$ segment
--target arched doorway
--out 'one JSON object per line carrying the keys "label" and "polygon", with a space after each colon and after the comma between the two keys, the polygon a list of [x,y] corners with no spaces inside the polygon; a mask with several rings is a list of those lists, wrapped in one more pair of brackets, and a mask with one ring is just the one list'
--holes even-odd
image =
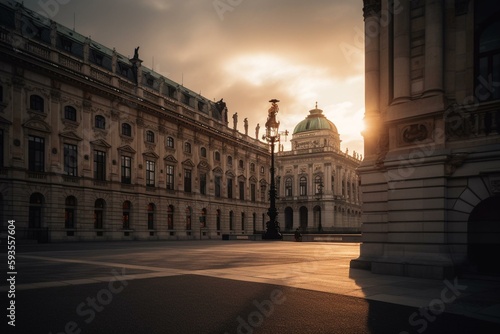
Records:
{"label": "arched doorway", "polygon": [[285,221],[285,230],[292,230],[293,228],[293,209],[290,207],[286,207],[284,211]]}
{"label": "arched doorway", "polygon": [[321,213],[321,207],[318,205],[313,208],[314,226],[317,227],[319,233],[320,232],[321,232],[323,228],[322,226]]}
{"label": "arched doorway", "polygon": [[39,193],[34,193],[30,196],[29,213],[29,223],[28,225],[30,229],[38,229],[42,227],[42,220],[43,218],[42,211],[44,203],[44,196]]}
{"label": "arched doorway", "polygon": [[303,206],[299,208],[300,222],[300,226],[304,231],[307,230],[308,224],[308,211],[307,207]]}
{"label": "arched doorway", "polygon": [[474,271],[481,274],[489,274],[500,275],[500,261],[497,256],[500,252],[500,196],[495,196],[482,201],[474,208],[469,217],[468,224],[468,249],[467,253],[469,261]]}

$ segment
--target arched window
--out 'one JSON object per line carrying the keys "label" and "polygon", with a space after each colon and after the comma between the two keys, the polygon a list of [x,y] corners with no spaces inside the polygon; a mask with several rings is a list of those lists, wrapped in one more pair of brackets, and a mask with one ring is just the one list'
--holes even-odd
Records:
{"label": "arched window", "polygon": [[104,214],[105,206],[105,201],[102,199],[98,199],[95,201],[94,210],[94,228],[97,229],[103,229]]}
{"label": "arched window", "polygon": [[185,142],[184,145],[184,152],[187,153],[191,153],[191,144],[189,142]]}
{"label": "arched window", "polygon": [[174,228],[174,209],[173,205],[169,205],[167,211],[167,227],[169,230],[173,230]]}
{"label": "arched window", "polygon": [[255,172],[255,165],[256,164],[252,163],[250,165],[250,170],[251,172]]}
{"label": "arched window", "polygon": [[238,165],[239,168],[243,169],[244,167],[244,161],[243,160],[239,160]]}
{"label": "arched window", "polygon": [[149,143],[154,143],[155,141],[155,135],[153,131],[149,130],[147,131],[146,132],[146,141]]}
{"label": "arched window", "polygon": [[206,158],[207,156],[207,152],[205,147],[201,147],[200,152],[202,158]]}
{"label": "arched window", "polygon": [[307,178],[305,176],[301,176],[299,180],[299,195],[302,196],[307,196]]}
{"label": "arched window", "polygon": [[201,211],[200,224],[202,228],[206,228],[207,226],[206,217],[207,219],[207,209],[205,208],[204,207]]}
{"label": "arched window", "polygon": [[94,119],[95,125],[95,127],[101,129],[105,129],[105,122],[106,124],[105,118],[101,115],[96,115]]}
{"label": "arched window", "polygon": [[217,209],[216,214],[216,229],[219,231],[221,228],[221,210],[219,209]]}
{"label": "arched window", "polygon": [[155,204],[151,203],[149,203],[147,209],[147,223],[149,231],[154,229],[155,217]]}
{"label": "arched window", "polygon": [[122,207],[122,225],[123,229],[130,229],[130,218],[131,206],[131,202],[129,201],[124,201]]}
{"label": "arched window", "polygon": [[323,183],[322,176],[318,175],[317,175],[314,182],[315,184],[314,186],[315,190],[315,194],[318,195],[322,195],[323,193]]}
{"label": "arched window", "polygon": [[227,164],[230,166],[232,166],[233,163],[232,156],[228,156],[227,159]]}
{"label": "arched window", "polygon": [[43,220],[42,211],[44,203],[44,197],[42,194],[38,193],[34,193],[30,196],[29,207],[29,228],[35,228],[33,229],[41,228],[42,226],[42,218]]}
{"label": "arched window", "polygon": [[166,144],[167,148],[174,148],[174,139],[172,137],[167,137],[166,142]]}
{"label": "arched window", "polygon": [[191,218],[192,220],[192,211],[191,207],[188,206],[186,209],[186,230],[191,230],[192,228],[192,223]]}
{"label": "arched window", "polygon": [[31,95],[30,98],[30,109],[34,111],[42,112],[43,114],[44,110],[44,100],[41,96],[37,95]]}
{"label": "arched window", "polygon": [[67,121],[68,120],[76,122],[77,118],[77,112],[75,108],[71,106],[65,106],[64,111],[64,117]]}
{"label": "arched window", "polygon": [[65,200],[65,228],[71,229],[75,228],[76,223],[75,219],[76,215],[76,198],[73,196],[68,196]]}
{"label": "arched window", "polygon": [[129,136],[129,138],[132,134],[132,130],[131,125],[127,123],[123,123],[122,126],[122,135],[127,136]]}
{"label": "arched window", "polygon": [[291,177],[290,177],[285,180],[285,195],[286,197],[290,197],[293,196],[293,181]]}
{"label": "arched window", "polygon": [[221,162],[220,161],[221,157],[219,152],[217,151],[215,152],[214,153],[214,157],[215,161]]}

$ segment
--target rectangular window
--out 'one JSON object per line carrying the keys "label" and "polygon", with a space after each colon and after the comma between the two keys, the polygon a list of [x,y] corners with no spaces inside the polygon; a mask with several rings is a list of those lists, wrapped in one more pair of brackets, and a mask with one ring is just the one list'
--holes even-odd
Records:
{"label": "rectangular window", "polygon": [[251,201],[254,202],[256,201],[256,186],[255,184],[251,184]]}
{"label": "rectangular window", "polygon": [[200,194],[205,195],[206,193],[206,181],[207,175],[205,173],[201,173],[203,174],[200,174]]}
{"label": "rectangular window", "polygon": [[44,138],[33,136],[29,136],[29,170],[33,172],[43,172],[44,170],[45,147],[44,142]]}
{"label": "rectangular window", "polygon": [[168,165],[166,167],[166,188],[170,190],[173,190],[174,188],[174,166]]}
{"label": "rectangular window", "polygon": [[94,150],[94,178],[95,180],[104,181],[106,180],[106,152],[97,150]]}
{"label": "rectangular window", "polygon": [[217,197],[221,197],[221,176],[215,176],[215,196]]}
{"label": "rectangular window", "polygon": [[239,184],[239,198],[240,200],[244,200],[245,198],[245,183],[242,181],[240,181]]}
{"label": "rectangular window", "polygon": [[191,192],[191,170],[185,169],[184,172],[184,192]]}
{"label": "rectangular window", "polygon": [[78,161],[77,146],[75,145],[68,144],[64,144],[64,170],[66,175],[73,176],[78,176]]}
{"label": "rectangular window", "polygon": [[64,118],[68,120],[76,122],[76,109],[70,106],[66,106],[64,110]]}
{"label": "rectangular window", "polygon": [[232,197],[233,199],[233,180],[229,178],[227,180],[227,197],[231,199]]}
{"label": "rectangular window", "polygon": [[153,161],[146,161],[146,185],[152,187],[156,186],[155,185],[155,162]]}
{"label": "rectangular window", "polygon": [[121,182],[125,184],[131,184],[131,164],[132,160],[131,157],[125,156],[121,156]]}

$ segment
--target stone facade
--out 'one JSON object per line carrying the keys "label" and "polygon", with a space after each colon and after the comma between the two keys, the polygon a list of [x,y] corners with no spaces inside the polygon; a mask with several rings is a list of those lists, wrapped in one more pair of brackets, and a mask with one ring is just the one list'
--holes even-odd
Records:
{"label": "stone facade", "polygon": [[352,262],[352,267],[369,269],[377,273],[439,278],[465,272],[497,274],[499,266],[495,263],[485,263],[485,258],[500,250],[499,206],[500,150],[500,43],[498,29],[500,22],[500,6],[496,3],[481,1],[451,1],[429,0],[411,1],[365,0],[365,122],[365,158],[359,170],[363,196],[362,241],[360,257]]}
{"label": "stone facade", "polygon": [[268,205],[267,198],[270,158],[268,145],[228,127],[227,107],[222,100],[215,103],[141,65],[138,47],[130,59],[54,22],[42,19],[18,3],[11,5],[2,3],[0,29],[0,196],[1,227],[6,228],[7,220],[16,220],[17,237],[49,241],[220,238],[223,233],[252,233],[263,228]]}
{"label": "stone facade", "polygon": [[355,152],[350,155],[346,152],[340,152],[340,137],[335,125],[324,117],[322,109],[314,108],[307,117],[297,125],[293,132],[291,142],[291,150],[278,152],[277,156],[278,200],[277,204],[280,215],[279,220],[282,230],[292,231],[299,227],[304,231],[315,232],[323,231],[336,232],[359,232],[361,217],[361,199],[359,187],[359,180],[356,170],[361,161],[361,156]]}

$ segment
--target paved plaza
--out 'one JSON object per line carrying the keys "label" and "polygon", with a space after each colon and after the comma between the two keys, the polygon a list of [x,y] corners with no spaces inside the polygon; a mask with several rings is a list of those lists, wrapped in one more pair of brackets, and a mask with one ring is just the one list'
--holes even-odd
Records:
{"label": "paved plaza", "polygon": [[[359,243],[301,243],[277,241],[177,241],[173,242],[130,242],[18,245],[16,251],[15,303],[16,307],[15,331],[8,325],[4,314],[2,326],[9,333],[222,333],[479,333],[500,333],[500,281],[468,278],[457,278],[444,281],[380,275],[349,267],[350,260],[359,257]],[[3,278],[0,293],[5,296],[10,288]]]}

